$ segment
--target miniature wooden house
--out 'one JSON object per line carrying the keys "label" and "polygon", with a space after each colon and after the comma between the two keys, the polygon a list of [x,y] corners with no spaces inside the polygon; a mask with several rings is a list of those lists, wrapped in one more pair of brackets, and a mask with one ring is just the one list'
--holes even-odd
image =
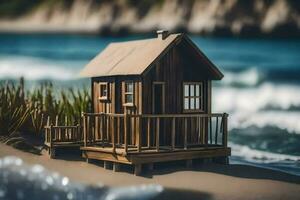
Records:
{"label": "miniature wooden house", "polygon": [[115,43],[110,44],[84,68],[80,75],[91,78],[91,82],[93,105],[93,113],[83,113],[84,144],[82,148],[83,156],[89,159],[95,159],[114,162],[117,170],[117,163],[132,164],[136,166],[136,174],[140,171],[141,164],[177,160],[190,160],[205,157],[226,157],[230,154],[230,150],[227,146],[227,114],[211,114],[211,80],[221,80],[223,75],[218,69],[197,47],[185,34],[169,34],[165,31],[158,31],[157,38]]}

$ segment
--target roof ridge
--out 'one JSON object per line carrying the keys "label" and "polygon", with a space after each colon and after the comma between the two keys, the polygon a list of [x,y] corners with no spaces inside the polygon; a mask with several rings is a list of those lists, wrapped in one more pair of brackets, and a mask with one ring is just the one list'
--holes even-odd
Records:
{"label": "roof ridge", "polygon": [[[147,41],[148,39],[148,41],[153,40],[161,40],[161,39],[157,37],[154,37],[152,38],[135,39],[126,41],[122,41],[112,42],[108,45],[111,45],[118,44],[131,43],[143,41]],[[168,35],[168,37],[174,35],[182,35],[182,33],[172,33]]]}

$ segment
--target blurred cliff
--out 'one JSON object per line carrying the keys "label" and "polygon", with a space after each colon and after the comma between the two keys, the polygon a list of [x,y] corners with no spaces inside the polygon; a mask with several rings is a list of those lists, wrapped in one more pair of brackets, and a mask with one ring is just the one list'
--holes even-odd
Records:
{"label": "blurred cliff", "polygon": [[147,0],[118,0],[114,1],[106,0],[11,0],[0,0],[0,32],[27,32],[84,33],[108,35],[122,35],[132,33],[148,33],[158,29],[166,29],[172,31],[182,31],[196,34],[229,36],[233,35],[240,36],[288,36],[300,37],[300,1],[294,0],[159,0],[155,1]]}

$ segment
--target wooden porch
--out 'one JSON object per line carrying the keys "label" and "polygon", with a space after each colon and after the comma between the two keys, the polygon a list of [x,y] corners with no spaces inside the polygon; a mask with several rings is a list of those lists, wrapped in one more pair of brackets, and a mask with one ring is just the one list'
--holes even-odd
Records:
{"label": "wooden porch", "polygon": [[75,126],[71,126],[65,125],[63,126],[55,125],[48,123],[47,124],[44,128],[45,128],[45,139],[44,143],[48,151],[50,158],[54,158],[56,154],[56,148],[77,147],[79,148],[83,143],[83,139],[82,128],[79,124]]}
{"label": "wooden porch", "polygon": [[180,160],[186,160],[189,164],[194,159],[220,157],[226,160],[232,151],[227,146],[227,120],[228,116],[226,113],[222,114],[161,114],[157,115],[151,114],[122,114],[100,113],[83,113],[83,139],[82,154],[87,160],[94,159],[104,161],[104,166],[112,161],[114,170],[119,170],[119,163],[135,165],[135,174],[140,174],[142,164],[151,164],[161,162]]}

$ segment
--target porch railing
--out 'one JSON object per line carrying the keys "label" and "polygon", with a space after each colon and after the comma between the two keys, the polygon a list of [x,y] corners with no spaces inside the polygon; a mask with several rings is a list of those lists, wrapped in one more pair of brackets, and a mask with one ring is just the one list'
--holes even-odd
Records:
{"label": "porch railing", "polygon": [[125,153],[129,151],[134,151],[141,152],[147,150],[159,151],[164,150],[174,151],[179,150],[185,150],[193,148],[212,147],[227,147],[227,137],[228,133],[227,128],[227,122],[228,114],[224,113],[210,114],[161,114],[157,115],[151,114],[124,114],[102,113],[83,113],[82,117],[83,125],[84,145],[85,147],[94,146],[111,147],[113,152],[118,148],[124,149]]}
{"label": "porch railing", "polygon": [[50,145],[51,146],[56,143],[56,144],[71,143],[79,143],[83,141],[82,128],[81,129],[80,125],[72,126],[56,126],[50,125],[46,126],[45,127],[45,143]]}

